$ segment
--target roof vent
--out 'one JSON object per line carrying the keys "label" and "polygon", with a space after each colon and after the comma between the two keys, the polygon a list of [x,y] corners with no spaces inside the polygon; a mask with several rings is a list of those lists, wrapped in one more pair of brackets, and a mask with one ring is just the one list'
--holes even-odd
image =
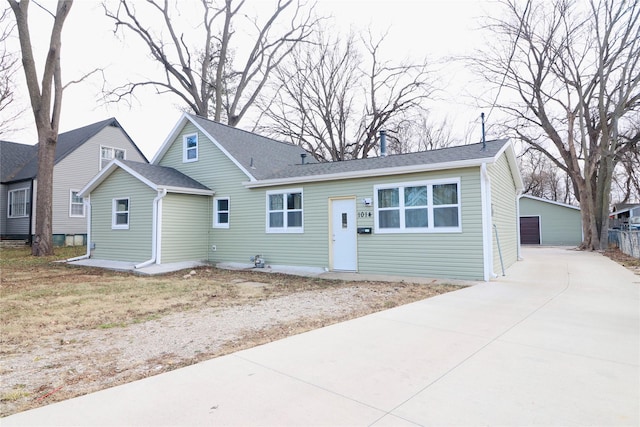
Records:
{"label": "roof vent", "polygon": [[307,155],[306,153],[302,153],[300,154],[301,160],[301,164],[304,165],[306,164],[305,161]]}
{"label": "roof vent", "polygon": [[385,157],[387,156],[386,149],[386,132],[385,130],[381,130],[379,131],[380,139],[380,155],[381,157]]}

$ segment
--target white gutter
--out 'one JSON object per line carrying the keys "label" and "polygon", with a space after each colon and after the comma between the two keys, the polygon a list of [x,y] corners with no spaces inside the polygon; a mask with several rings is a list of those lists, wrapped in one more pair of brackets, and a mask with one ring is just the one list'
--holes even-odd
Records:
{"label": "white gutter", "polygon": [[490,157],[485,158],[430,164],[421,164],[397,167],[390,167],[375,169],[369,169],[337,173],[303,176],[298,176],[283,178],[268,179],[241,183],[247,188],[255,188],[293,184],[297,184],[320,181],[331,181],[358,178],[365,178],[383,175],[393,175],[454,169],[470,167],[475,167],[483,165],[487,162],[494,162],[496,158]]}
{"label": "white gutter", "polygon": [[86,254],[76,257],[67,259],[66,262],[70,262],[90,258],[91,252],[91,206],[89,197],[85,197],[84,200],[85,211],[87,219],[87,243],[86,241],[87,250]]}
{"label": "white gutter", "polygon": [[133,267],[136,269],[142,268],[157,262],[156,261],[158,252],[158,240],[157,236],[158,232],[158,218],[159,206],[162,200],[167,194],[167,189],[163,189],[162,191],[158,191],[158,196],[154,199],[153,203],[152,224],[152,257],[148,260],[138,264]]}

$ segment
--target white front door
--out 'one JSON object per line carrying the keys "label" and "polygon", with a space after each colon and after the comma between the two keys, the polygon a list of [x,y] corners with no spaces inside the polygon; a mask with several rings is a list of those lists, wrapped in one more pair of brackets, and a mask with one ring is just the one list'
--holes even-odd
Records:
{"label": "white front door", "polygon": [[356,222],[356,199],[338,199],[336,200],[331,200],[331,232],[330,239],[332,258],[332,270],[357,271],[357,245]]}

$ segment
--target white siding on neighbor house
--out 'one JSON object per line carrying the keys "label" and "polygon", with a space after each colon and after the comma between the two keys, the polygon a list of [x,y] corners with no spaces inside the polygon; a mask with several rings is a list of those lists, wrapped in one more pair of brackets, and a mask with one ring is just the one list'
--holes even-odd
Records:
{"label": "white siding on neighbor house", "polygon": [[[505,155],[502,155],[496,163],[488,165],[487,169],[490,177],[491,195],[493,258],[494,273],[502,275],[502,268],[507,268],[516,262],[518,257],[517,212],[517,191],[512,171]],[[498,235],[496,238],[496,227]],[[502,254],[502,263],[500,258]]]}
{"label": "white siding on neighbor house", "polygon": [[87,226],[87,217],[73,217],[69,216],[70,198],[70,190],[80,190],[100,171],[100,147],[105,146],[126,149],[126,160],[145,162],[144,158],[132,144],[121,129],[113,126],[107,126],[55,165],[53,181],[53,218],[52,222],[53,234],[85,234]]}
{"label": "white siding on neighbor house", "polygon": [[208,231],[211,221],[212,198],[208,196],[189,195],[169,193],[162,200],[162,214],[161,225],[162,229],[161,250],[160,254],[162,263],[166,263],[193,260],[208,260]]}
{"label": "white siding on neighbor house", "polygon": [[[121,169],[117,169],[98,187],[90,195],[91,211],[91,241],[96,244],[92,256],[97,259],[113,260],[135,262],[139,263],[150,259],[152,254],[152,236],[153,200],[157,196],[157,192]],[[112,207],[114,198],[129,198],[129,229],[112,229]]]}

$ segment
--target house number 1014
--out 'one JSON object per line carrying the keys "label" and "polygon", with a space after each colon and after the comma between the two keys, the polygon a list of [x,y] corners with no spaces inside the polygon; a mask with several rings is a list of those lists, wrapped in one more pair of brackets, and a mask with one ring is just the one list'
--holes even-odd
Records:
{"label": "house number 1014", "polygon": [[372,213],[370,212],[361,211],[358,213],[358,217],[363,218],[367,217],[371,217],[372,215]]}

